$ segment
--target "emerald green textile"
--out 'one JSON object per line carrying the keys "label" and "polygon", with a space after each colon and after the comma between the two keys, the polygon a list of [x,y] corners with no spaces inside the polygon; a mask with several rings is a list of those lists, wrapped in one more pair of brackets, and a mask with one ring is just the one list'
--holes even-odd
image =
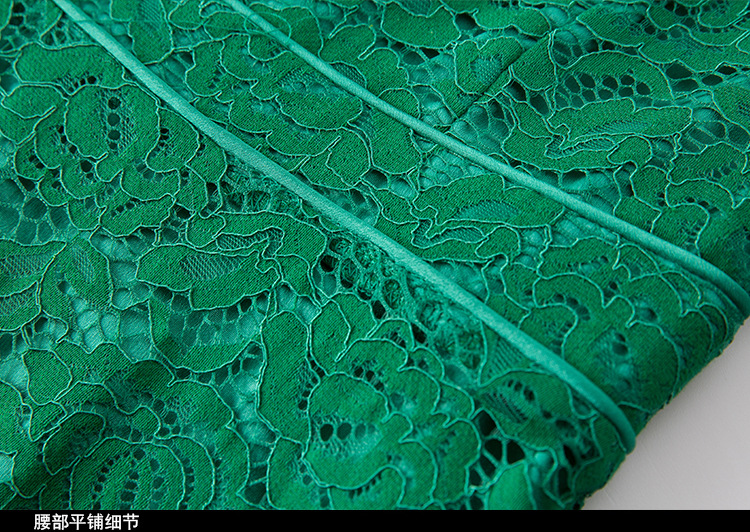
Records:
{"label": "emerald green textile", "polygon": [[648,1],[286,0],[246,3],[236,0],[0,0],[0,507],[57,509],[184,508],[576,508],[611,476],[650,417],[725,347],[750,311],[750,191],[747,156],[750,137],[750,11],[747,0]]}

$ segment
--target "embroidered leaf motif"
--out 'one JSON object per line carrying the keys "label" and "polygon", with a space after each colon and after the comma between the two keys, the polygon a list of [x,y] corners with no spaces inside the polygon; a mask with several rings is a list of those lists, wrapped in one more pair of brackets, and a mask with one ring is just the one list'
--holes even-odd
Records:
{"label": "embroidered leaf motif", "polygon": [[0,472],[0,506],[50,509],[387,508],[573,508],[605,483],[646,421],[725,346],[750,310],[750,204],[747,180],[750,121],[746,70],[750,63],[746,2],[715,2],[686,8],[676,3],[471,2],[444,0],[226,2],[113,0],[80,5],[103,31],[96,34],[68,0],[0,2],[0,375]]}

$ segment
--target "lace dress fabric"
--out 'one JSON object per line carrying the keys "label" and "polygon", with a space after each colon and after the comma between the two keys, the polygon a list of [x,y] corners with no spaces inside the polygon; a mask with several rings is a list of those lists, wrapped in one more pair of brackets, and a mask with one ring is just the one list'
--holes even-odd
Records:
{"label": "lace dress fabric", "polygon": [[245,3],[235,0],[0,1],[0,507],[57,509],[380,508],[575,508],[607,482],[648,420],[726,346],[750,311],[750,209],[747,156],[750,139],[750,15],[747,0],[638,1],[286,0]]}

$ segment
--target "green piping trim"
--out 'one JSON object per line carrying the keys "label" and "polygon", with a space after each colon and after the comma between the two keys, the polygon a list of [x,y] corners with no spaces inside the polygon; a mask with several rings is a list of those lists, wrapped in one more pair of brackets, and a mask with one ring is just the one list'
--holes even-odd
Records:
{"label": "green piping trim", "polygon": [[260,172],[267,175],[322,212],[326,217],[379,247],[398,263],[413,273],[423,278],[439,292],[466,309],[524,354],[529,359],[551,372],[581,394],[597,410],[614,425],[618,431],[625,450],[630,453],[635,445],[635,433],[628,419],[614,401],[577,369],[501,317],[489,307],[421,259],[396,242],[360,220],[302,182],[290,173],[205,116],[151,71],[77,7],[66,0],[53,0],[81,29],[110,53],[152,92],[218,144]]}
{"label": "green piping trim", "polygon": [[512,182],[529,188],[557,202],[605,228],[613,231],[665,258],[680,265],[711,283],[722,291],[746,316],[750,316],[750,294],[738,283],[726,273],[707,261],[677,246],[625,221],[598,209],[575,197],[526,173],[499,161],[434,128],[422,121],[386,102],[342,74],[297,43],[238,0],[224,0],[227,4],[316,70],[340,87],[368,104],[407,126],[420,135],[492,171],[502,175]]}

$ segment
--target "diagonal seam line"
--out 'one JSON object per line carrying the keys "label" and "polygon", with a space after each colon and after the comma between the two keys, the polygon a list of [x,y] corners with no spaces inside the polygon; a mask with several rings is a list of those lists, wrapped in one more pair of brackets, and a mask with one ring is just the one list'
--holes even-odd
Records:
{"label": "diagonal seam line", "polygon": [[625,414],[611,398],[577,369],[506,320],[455,282],[445,277],[424,261],[393,240],[360,220],[302,182],[289,172],[201,113],[160,78],[153,73],[111,36],[68,0],[53,0],[82,30],[111,54],[153,93],[223,148],[260,172],[264,173],[314,207],[329,219],[382,249],[395,261],[430,284],[438,291],[474,315],[535,363],[549,371],[579,393],[616,428],[623,446],[628,453],[635,447],[635,432]]}
{"label": "diagonal seam line", "polygon": [[722,291],[746,317],[750,315],[750,295],[741,285],[725,272],[704,259],[623,220],[598,209],[558,188],[543,182],[524,172],[499,161],[436,129],[424,122],[386,102],[342,74],[279,30],[265,19],[237,0],[224,0],[232,9],[245,16],[254,24],[316,70],[340,87],[368,104],[407,126],[420,135],[492,171],[502,175],[510,181],[535,191],[565,206],[604,228],[611,230],[694,273]]}

